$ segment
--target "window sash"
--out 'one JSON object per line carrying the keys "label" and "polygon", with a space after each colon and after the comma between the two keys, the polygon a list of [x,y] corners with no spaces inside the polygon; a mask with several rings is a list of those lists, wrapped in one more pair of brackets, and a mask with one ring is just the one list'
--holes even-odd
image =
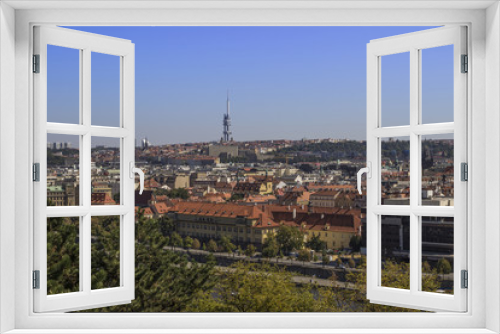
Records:
{"label": "window sash", "polygon": [[[460,73],[461,54],[467,54],[465,39],[466,35],[466,27],[454,26],[433,29],[371,41],[367,47],[367,160],[371,166],[371,177],[367,181],[367,297],[372,302],[387,305],[435,311],[454,311],[465,312],[467,308],[467,289],[461,289],[460,272],[467,269],[467,190],[466,183],[460,181],[461,162],[467,162],[467,112],[467,76]],[[421,50],[450,44],[454,45],[454,123],[421,124]],[[454,295],[449,295],[420,291],[422,276],[422,239],[420,217],[427,216],[454,217]],[[421,191],[420,136],[428,134],[447,134],[454,133],[454,207],[429,207],[420,205]],[[382,127],[381,120],[381,56],[410,52],[410,122],[409,126]],[[382,238],[381,215],[401,215],[410,217],[410,290],[381,287],[382,268],[381,243]],[[394,206],[381,204],[381,137],[410,136],[410,205]]]}
{"label": "window sash", "polygon": [[[34,54],[40,54],[40,72],[34,75],[34,161],[40,163],[40,181],[34,183],[34,270],[40,270],[40,289],[33,289],[34,312],[70,311],[131,302],[134,297],[135,272],[134,257],[134,180],[129,177],[130,164],[134,164],[134,72],[134,45],[129,41],[61,28],[39,26],[34,28]],[[80,109],[79,124],[67,124],[47,122],[47,45],[53,45],[80,50],[80,67],[79,72],[80,88]],[[79,292],[47,295],[47,217],[80,217],[79,232]],[[79,165],[80,201],[77,206],[47,207],[47,134],[75,135],[79,137]],[[120,127],[91,126],[91,52],[97,52],[120,56]],[[91,216],[120,216],[120,287],[91,290]],[[120,139],[120,185],[121,203],[117,205],[91,206],[91,140],[93,136],[113,137]]]}

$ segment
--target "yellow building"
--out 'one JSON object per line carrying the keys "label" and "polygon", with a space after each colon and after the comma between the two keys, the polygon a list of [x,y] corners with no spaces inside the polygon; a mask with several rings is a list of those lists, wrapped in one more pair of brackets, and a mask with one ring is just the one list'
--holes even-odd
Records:
{"label": "yellow building", "polygon": [[314,236],[319,236],[321,240],[325,242],[327,249],[340,249],[349,247],[349,243],[352,237],[358,235],[358,233],[354,231],[338,230],[330,226],[324,225],[326,226],[315,226],[315,228],[311,229],[305,231],[307,235],[307,240],[309,240]]}
{"label": "yellow building", "polygon": [[327,249],[339,249],[348,247],[351,237],[361,235],[361,213],[360,209],[324,208],[317,208],[302,206],[269,206],[270,216],[276,221],[291,226],[299,226],[305,235],[307,241],[315,235],[325,242]]}

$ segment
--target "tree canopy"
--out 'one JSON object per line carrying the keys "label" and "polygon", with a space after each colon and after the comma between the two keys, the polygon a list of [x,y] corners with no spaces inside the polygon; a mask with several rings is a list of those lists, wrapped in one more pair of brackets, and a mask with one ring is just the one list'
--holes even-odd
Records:
{"label": "tree canopy", "polygon": [[291,226],[282,225],[278,230],[276,237],[276,241],[278,242],[279,250],[286,254],[294,250],[298,250],[302,248],[304,243],[304,236],[303,232],[296,228]]}

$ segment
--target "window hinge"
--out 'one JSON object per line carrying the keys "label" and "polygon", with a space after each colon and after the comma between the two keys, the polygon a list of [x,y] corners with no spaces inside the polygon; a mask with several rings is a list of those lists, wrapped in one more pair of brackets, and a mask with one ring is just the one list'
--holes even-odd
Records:
{"label": "window hinge", "polygon": [[468,164],[466,163],[461,163],[461,181],[468,181]]}
{"label": "window hinge", "polygon": [[462,54],[461,57],[461,73],[468,73],[468,55]]}
{"label": "window hinge", "polygon": [[38,182],[40,181],[40,164],[38,163],[34,163],[33,166],[33,181]]}
{"label": "window hinge", "polygon": [[34,270],[33,273],[33,278],[32,276],[33,282],[33,286],[32,284],[33,289],[40,289],[40,271],[38,270]]}
{"label": "window hinge", "polygon": [[33,73],[40,73],[40,55],[36,54],[34,54],[33,57]]}
{"label": "window hinge", "polygon": [[468,287],[468,271],[466,270],[461,270],[461,288],[463,289],[467,289]]}

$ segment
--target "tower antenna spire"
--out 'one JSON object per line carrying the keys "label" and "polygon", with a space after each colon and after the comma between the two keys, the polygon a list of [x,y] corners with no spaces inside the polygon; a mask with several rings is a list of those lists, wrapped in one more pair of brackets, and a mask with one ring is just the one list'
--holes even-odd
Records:
{"label": "tower antenna spire", "polygon": [[223,139],[222,137],[223,142],[228,142],[232,140],[232,133],[230,127],[231,127],[230,108],[229,89],[227,91],[226,112],[226,113],[223,117]]}

